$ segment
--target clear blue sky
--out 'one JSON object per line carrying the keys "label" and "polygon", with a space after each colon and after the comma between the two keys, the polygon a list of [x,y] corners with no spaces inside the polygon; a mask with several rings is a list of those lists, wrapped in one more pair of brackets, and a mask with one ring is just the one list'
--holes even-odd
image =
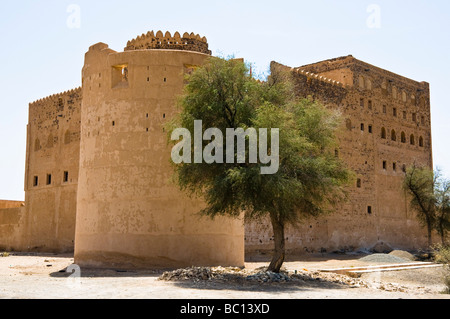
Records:
{"label": "clear blue sky", "polygon": [[[23,0],[19,1],[4,1],[0,15],[0,27],[2,74],[0,81],[0,199],[24,200],[23,191],[28,103],[51,94],[58,93],[81,85],[81,70],[85,53],[92,44],[105,41],[113,50],[123,50],[127,41],[151,30],[190,32],[206,36],[214,55],[235,55],[253,63],[257,72],[266,72],[272,59],[290,66],[298,66],[330,58],[351,54],[361,60],[418,81],[428,81],[431,87],[431,95],[434,163],[443,169],[447,177],[450,177],[449,123],[450,115],[450,61],[450,1],[404,1],[325,0],[309,1],[250,1],[246,0],[210,1],[137,1],[108,1],[54,0],[50,1]],[[66,12],[72,3],[80,9],[80,28],[71,28],[67,21],[76,11]],[[366,11],[373,3],[381,11]]]}

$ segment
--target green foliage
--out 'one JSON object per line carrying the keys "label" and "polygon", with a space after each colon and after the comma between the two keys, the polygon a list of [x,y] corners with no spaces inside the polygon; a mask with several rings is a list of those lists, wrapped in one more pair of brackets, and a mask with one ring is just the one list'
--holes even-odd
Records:
{"label": "green foliage", "polygon": [[446,241],[446,236],[450,228],[450,181],[443,179],[439,170],[435,172],[426,167],[419,167],[414,164],[406,172],[403,187],[411,196],[411,205],[418,213],[418,218],[420,222],[428,227],[430,246],[431,244],[431,230],[436,230],[441,237],[443,245]]}
{"label": "green foliage", "polygon": [[411,196],[411,205],[418,213],[418,218],[422,223],[424,225],[433,225],[435,221],[435,203],[436,201],[434,191],[434,175],[433,171],[426,167],[419,167],[414,164],[414,165],[407,169],[404,180],[403,187]]}
{"label": "green foliage", "polygon": [[342,185],[350,181],[352,174],[334,153],[336,144],[335,133],[341,122],[339,115],[327,109],[321,104],[305,99],[297,100],[288,74],[280,72],[271,75],[266,82],[257,81],[249,76],[248,67],[240,61],[211,58],[204,66],[198,69],[188,78],[184,93],[179,101],[180,115],[171,124],[170,134],[177,127],[187,128],[193,137],[193,120],[202,120],[204,128],[218,128],[225,132],[226,128],[267,128],[269,132],[271,128],[280,128],[280,166],[278,172],[272,175],[261,175],[260,170],[262,163],[248,163],[248,156],[245,164],[175,164],[177,184],[189,193],[201,196],[206,200],[207,206],[201,213],[213,217],[219,215],[239,216],[244,211],[249,218],[257,218],[267,214],[274,214],[284,223],[294,223],[306,216],[315,216],[329,211],[332,206],[345,197]]}

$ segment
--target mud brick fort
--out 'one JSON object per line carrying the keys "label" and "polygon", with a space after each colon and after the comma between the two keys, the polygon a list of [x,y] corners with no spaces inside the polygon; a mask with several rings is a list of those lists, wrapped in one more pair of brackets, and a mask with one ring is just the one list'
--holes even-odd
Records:
{"label": "mud brick fort", "polygon": [[[226,218],[209,219],[196,216],[203,204],[201,200],[189,198],[171,182],[170,149],[166,142],[165,122],[176,113],[175,101],[185,85],[183,75],[191,72],[211,56],[206,38],[193,34],[167,33],[148,33],[128,42],[123,52],[116,52],[102,42],[91,46],[85,56],[81,87],[47,97],[29,104],[25,180],[25,202],[0,201],[0,250],[35,252],[74,252],[75,262],[81,266],[137,268],[146,267],[171,267],[197,265],[243,265],[245,254],[270,250],[273,246],[271,226],[268,221],[248,222]],[[350,198],[334,214],[307,221],[297,228],[291,227],[286,233],[287,250],[299,252],[319,252],[341,250],[369,249],[381,241],[395,248],[410,250],[427,247],[426,232],[419,224],[401,186],[405,168],[414,162],[432,167],[432,155],[429,84],[412,80],[363,62],[351,56],[347,56],[293,68],[272,61],[271,68],[283,68],[293,73],[298,96],[316,98],[331,108],[338,108],[346,120],[339,132],[340,146],[335,151],[356,173],[355,184],[349,188]]]}

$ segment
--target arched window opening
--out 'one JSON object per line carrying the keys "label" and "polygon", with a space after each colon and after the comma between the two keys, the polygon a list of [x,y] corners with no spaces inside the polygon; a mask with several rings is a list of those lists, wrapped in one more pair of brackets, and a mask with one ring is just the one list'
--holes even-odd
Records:
{"label": "arched window opening", "polygon": [[419,140],[419,146],[422,147],[424,146],[424,142],[423,137],[420,137]]}
{"label": "arched window opening", "polygon": [[401,132],[401,141],[402,143],[406,143],[406,136],[405,132]]}
{"label": "arched window opening", "polygon": [[411,135],[410,138],[410,143],[411,145],[415,145],[415,139],[414,135]]}
{"label": "arched window opening", "polygon": [[396,141],[396,134],[395,130],[392,130],[391,133],[391,139],[392,141]]}
{"label": "arched window opening", "polygon": [[386,139],[386,129],[383,127],[381,130],[381,137],[382,139]]}

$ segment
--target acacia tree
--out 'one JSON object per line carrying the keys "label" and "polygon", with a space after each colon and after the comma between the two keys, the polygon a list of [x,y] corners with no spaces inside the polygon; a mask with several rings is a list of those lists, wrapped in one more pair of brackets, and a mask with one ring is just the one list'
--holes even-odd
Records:
{"label": "acacia tree", "polygon": [[435,228],[437,232],[441,237],[442,245],[446,245],[447,234],[450,229],[450,181],[443,178],[441,172],[438,170],[435,174],[436,176],[435,181],[436,179],[434,190],[435,195],[436,199],[436,224]]}
{"label": "acacia tree", "polygon": [[[279,129],[279,170],[274,174],[261,175],[261,168],[266,165],[259,160],[255,163],[248,160],[249,146],[246,142],[246,163],[226,163],[225,154],[222,163],[183,163],[174,165],[176,181],[180,188],[194,195],[202,196],[207,206],[200,213],[212,217],[222,215],[238,217],[244,212],[246,218],[260,218],[269,217],[272,225],[274,237],[274,252],[268,271],[279,272],[285,258],[285,225],[300,223],[302,218],[319,215],[330,211],[333,206],[345,197],[344,185],[351,180],[352,174],[335,154],[336,140],[334,135],[341,122],[339,114],[326,109],[321,103],[295,98],[294,89],[288,73],[273,70],[267,81],[257,81],[250,76],[248,68],[243,62],[231,59],[227,60],[213,57],[188,77],[184,92],[179,101],[180,113],[172,122],[168,135],[170,140],[174,128],[187,128],[194,137],[194,120],[202,120],[204,128],[219,128],[223,133],[227,129],[265,128],[269,132],[268,155],[272,150],[270,133],[272,128]],[[190,149],[194,152],[194,142]]]}
{"label": "acacia tree", "polygon": [[432,231],[436,230],[441,237],[442,243],[445,246],[446,234],[450,228],[450,181],[443,179],[440,171],[434,171],[426,167],[421,167],[413,164],[406,172],[403,184],[404,189],[411,195],[411,205],[418,213],[417,217],[421,223],[427,227],[428,244],[431,248],[432,242]]}

